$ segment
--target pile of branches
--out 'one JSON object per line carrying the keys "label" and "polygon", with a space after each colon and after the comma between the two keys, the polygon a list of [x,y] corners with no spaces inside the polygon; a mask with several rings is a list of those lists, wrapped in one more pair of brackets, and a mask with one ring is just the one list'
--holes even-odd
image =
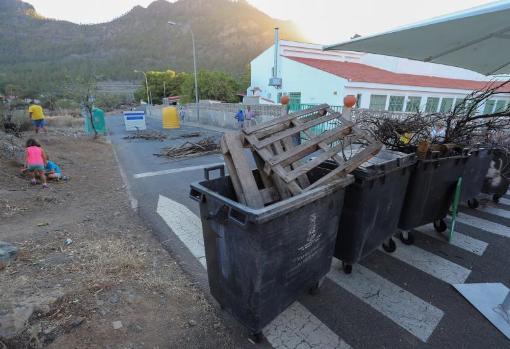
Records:
{"label": "pile of branches", "polygon": [[[483,88],[472,93],[446,113],[418,113],[410,114],[400,113],[392,115],[375,115],[365,114],[358,122],[361,128],[369,132],[389,149],[409,153],[415,151],[420,143],[427,142],[435,144],[456,144],[462,146],[468,146],[479,144],[501,145],[505,143],[510,144],[510,104],[501,110],[488,114],[476,114],[482,108],[488,100],[500,94],[505,93],[503,87],[510,87],[510,80],[506,81],[491,81]],[[434,137],[434,130],[442,129],[442,137]]]}
{"label": "pile of branches", "polygon": [[205,155],[219,152],[219,145],[213,136],[209,138],[206,138],[196,143],[188,141],[177,147],[171,147],[163,149],[160,154],[153,154],[159,157],[163,156],[175,159],[176,158],[190,157],[193,156]]}
{"label": "pile of branches", "polygon": [[168,137],[165,135],[157,132],[151,131],[136,131],[136,133],[135,134],[123,137],[124,139],[128,139],[130,140],[134,139],[153,140],[163,141]]}

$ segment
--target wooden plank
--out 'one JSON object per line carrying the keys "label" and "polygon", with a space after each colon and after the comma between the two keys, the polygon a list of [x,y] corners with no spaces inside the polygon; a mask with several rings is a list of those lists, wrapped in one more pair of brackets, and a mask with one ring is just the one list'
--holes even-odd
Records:
{"label": "wooden plank", "polygon": [[287,174],[283,179],[286,183],[287,182],[294,180],[300,176],[304,175],[325,161],[333,157],[333,155],[343,150],[343,144],[339,144],[333,147],[332,147],[318,156],[302,165],[296,168],[292,171]]}
{"label": "wooden plank", "polygon": [[362,151],[355,155],[355,157],[350,159],[337,168],[315,182],[305,189],[309,190],[317,187],[337,176],[345,175],[351,172],[379,152],[381,147],[377,144],[372,144],[366,148]]}
{"label": "wooden plank", "polygon": [[290,150],[271,159],[267,162],[272,166],[279,164],[285,166],[292,163],[297,161],[305,156],[310,154],[317,150],[318,144],[324,142],[326,143],[331,142],[348,134],[351,132],[352,123],[346,122],[346,124],[336,128],[328,131],[318,136],[311,139],[305,143],[295,147]]}
{"label": "wooden plank", "polygon": [[273,203],[279,201],[279,195],[277,191],[276,191],[274,187],[268,187],[270,188],[265,188],[261,190],[260,191],[261,195],[265,205]]}
{"label": "wooden plank", "polygon": [[277,141],[288,137],[317,125],[336,119],[341,116],[339,113],[335,113],[319,118],[313,120],[305,123],[300,123],[298,126],[289,128],[283,131],[276,133],[270,137],[264,139],[253,145],[258,149],[262,148]]}
{"label": "wooden plank", "polygon": [[259,171],[259,174],[264,185],[264,188],[268,188],[273,186],[273,182],[271,178],[264,172],[264,161],[256,151],[252,150],[252,154],[254,158],[255,162],[256,165]]}
{"label": "wooden plank", "polygon": [[[270,176],[282,200],[293,196],[289,189],[285,182],[280,177],[286,174],[286,173],[281,166],[277,166],[272,173],[270,171]],[[266,159],[272,158],[273,154],[266,148],[253,152],[258,155],[255,157],[255,161],[260,172],[264,172],[264,167]],[[244,137],[250,142],[250,138],[255,138],[252,135]]]}
{"label": "wooden plank", "polygon": [[266,129],[273,126],[284,123],[296,118],[325,109],[329,108],[329,105],[323,104],[308,109],[289,114],[285,116],[273,119],[264,123],[247,128],[242,131],[248,135],[261,130]]}
{"label": "wooden plank", "polygon": [[246,201],[244,195],[241,184],[239,179],[234,165],[227,147],[222,137],[220,141],[220,147],[224,157],[225,164],[229,173],[238,201],[242,204],[246,205]]}
{"label": "wooden plank", "polygon": [[[305,188],[309,186],[310,184],[308,177],[307,178],[306,174],[297,177],[297,180],[301,188]],[[286,138],[282,140],[282,141],[285,147],[286,152],[287,151],[294,147],[295,147],[294,141],[291,136]],[[296,162],[292,164],[290,169],[293,170],[300,166],[300,162]]]}
{"label": "wooden plank", "polygon": [[[334,155],[333,158],[338,164],[340,164],[344,162],[344,158],[338,155]],[[325,150],[325,151],[329,149],[329,145],[327,143],[323,142],[322,142],[317,145],[322,149]],[[303,133],[311,139],[315,136],[308,130],[303,131]],[[302,122],[298,119],[295,119],[291,121],[294,125],[298,125]]]}
{"label": "wooden plank", "polygon": [[[282,184],[283,186],[287,186],[288,184],[290,192],[295,195],[301,192],[301,187],[294,181],[290,181],[284,184],[282,179]],[[284,148],[283,147],[283,141],[277,141],[271,145],[274,147],[274,154],[277,155],[285,152]],[[286,173],[291,170],[290,166],[285,167],[281,166],[281,169],[282,167],[285,173]]]}
{"label": "wooden plank", "polygon": [[251,169],[250,168],[249,164],[244,152],[243,143],[240,133],[234,132],[226,132],[223,137],[224,142],[232,159],[233,164],[242,188],[242,191],[247,205],[254,208],[260,208],[264,207],[264,203]]}

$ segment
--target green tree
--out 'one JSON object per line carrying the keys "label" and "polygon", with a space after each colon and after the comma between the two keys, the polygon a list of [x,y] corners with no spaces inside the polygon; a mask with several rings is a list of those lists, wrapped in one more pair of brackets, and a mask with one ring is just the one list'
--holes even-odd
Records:
{"label": "green tree", "polygon": [[[188,74],[184,72],[178,73],[171,70],[161,72],[159,71],[150,71],[146,73],[150,92],[152,99],[152,103],[160,103],[163,97],[176,96],[180,94],[182,84]],[[136,100],[146,100],[147,98],[145,79],[142,80],[141,86],[134,94]]]}
{"label": "green tree", "polygon": [[[211,71],[201,70],[198,74],[198,86],[200,99],[208,99],[226,102],[238,102],[238,97],[237,95],[240,90],[240,84],[234,76],[225,72]],[[195,102],[195,91],[193,74],[187,76],[182,84],[181,91],[182,100],[184,103]]]}

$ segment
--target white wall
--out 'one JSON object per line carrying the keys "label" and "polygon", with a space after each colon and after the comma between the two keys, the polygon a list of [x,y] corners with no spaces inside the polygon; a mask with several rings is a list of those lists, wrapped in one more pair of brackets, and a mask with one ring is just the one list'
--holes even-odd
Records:
{"label": "white wall", "polygon": [[273,47],[271,47],[256,58],[251,63],[251,85],[248,91],[248,96],[253,88],[258,87],[262,90],[261,96],[272,100],[278,103],[277,98],[279,92],[285,93],[296,92],[301,92],[301,104],[307,104],[328,103],[332,105],[341,105],[344,94],[344,86],[347,80],[283,57],[280,58],[279,67],[279,76],[282,77],[283,83],[281,90],[268,85],[269,79],[272,73],[272,68],[274,64]]}
{"label": "white wall", "polygon": [[301,104],[314,104],[327,103],[331,105],[342,105],[344,94],[344,87],[347,81],[346,79],[330,74],[315,68],[310,67],[284,57],[282,57],[282,71],[283,85],[280,92],[286,93],[295,92],[301,92]]}

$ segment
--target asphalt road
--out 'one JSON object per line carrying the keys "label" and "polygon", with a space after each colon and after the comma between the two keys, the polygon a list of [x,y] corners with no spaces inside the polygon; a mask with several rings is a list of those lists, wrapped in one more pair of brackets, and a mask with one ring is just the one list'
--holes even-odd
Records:
{"label": "asphalt road", "polygon": [[[336,259],[319,295],[304,295],[264,330],[267,341],[260,347],[293,348],[510,348],[510,342],[454,289],[451,284],[498,282],[510,287],[510,197],[506,196],[500,205],[474,210],[464,207],[457,223],[455,239],[449,244],[439,238],[430,227],[423,227],[415,232],[416,240],[414,246],[405,246],[397,241],[397,251],[390,255],[382,251],[377,251],[355,266],[351,275],[344,275]],[[171,253],[178,257],[186,271],[208,291],[198,206],[198,203],[189,198],[190,183],[203,180],[203,167],[223,162],[219,154],[174,161],[152,155],[166,146],[183,144],[183,139],[169,139],[164,141],[126,140],[122,116],[114,116],[107,120],[113,143],[137,211]],[[179,130],[163,130],[159,121],[148,119],[148,128],[169,134],[169,138],[176,138],[184,133],[200,131],[203,137],[220,136],[219,132],[191,127],[184,127]],[[246,339],[247,332],[225,313],[224,317],[231,326],[238,347],[252,346]]]}

